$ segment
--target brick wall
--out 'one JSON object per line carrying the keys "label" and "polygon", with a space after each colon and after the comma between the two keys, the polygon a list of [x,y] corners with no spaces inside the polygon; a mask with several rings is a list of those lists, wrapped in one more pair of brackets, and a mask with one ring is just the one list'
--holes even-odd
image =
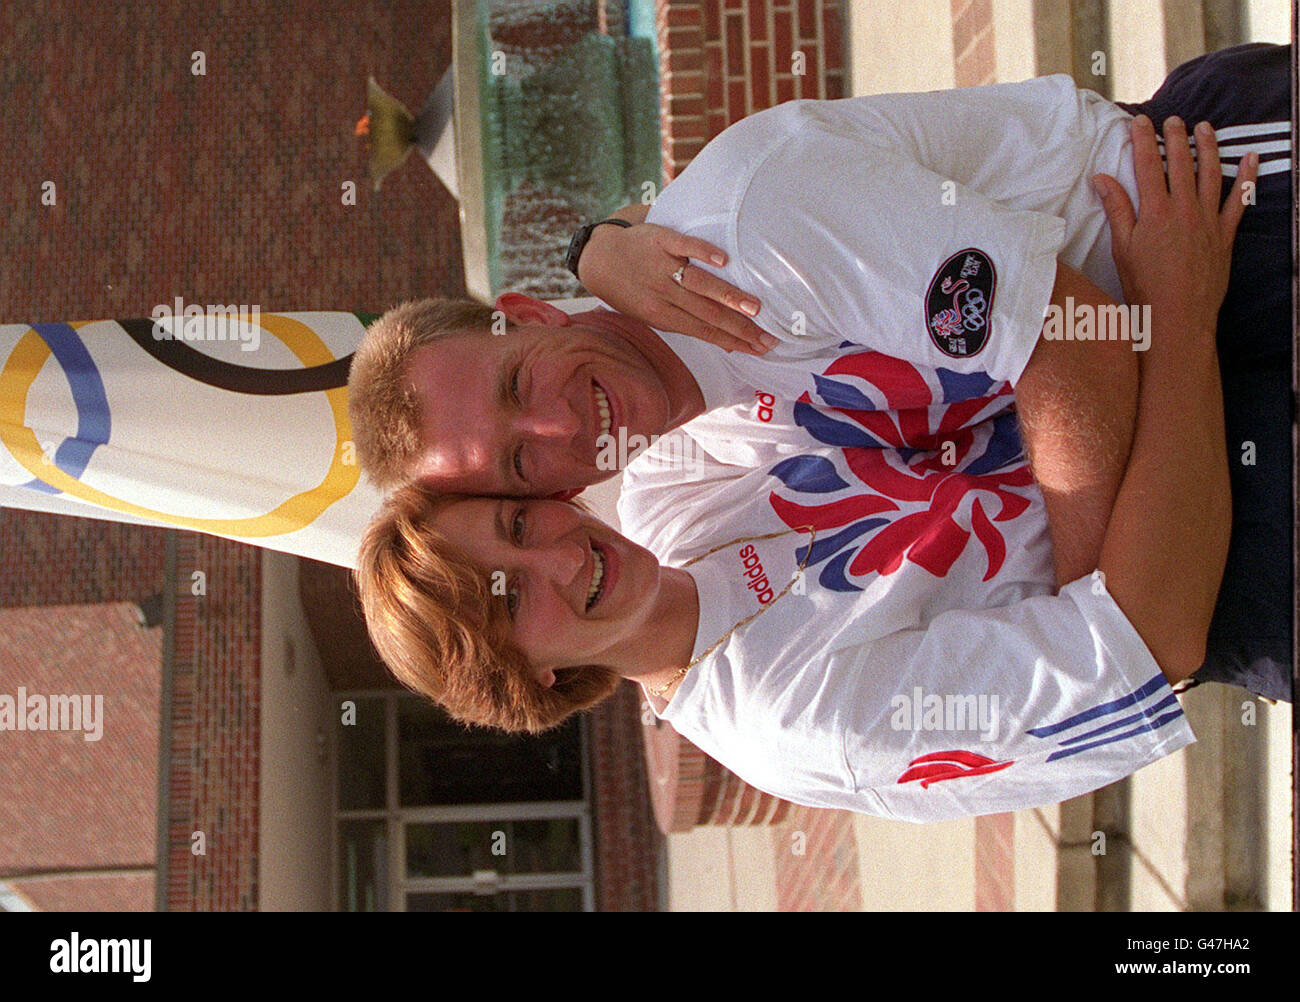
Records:
{"label": "brick wall", "polygon": [[0,607],[71,605],[110,602],[136,602],[162,591],[164,530],[120,523],[0,508],[0,554],[4,554],[0,572]]}
{"label": "brick wall", "polygon": [[98,739],[88,741],[83,717],[81,731],[1,731],[0,745],[0,875],[41,909],[113,910],[152,910],[154,906],[161,628],[140,629],[133,606],[127,603],[0,608],[0,693],[17,700],[21,686],[29,696],[76,695],[102,699]]}
{"label": "brick wall", "polygon": [[[167,909],[172,911],[253,910],[257,905],[260,709],[261,575],[260,549],[227,540],[185,532],[177,538],[177,573],[167,845]],[[192,850],[194,833],[203,832],[207,853],[197,856]],[[201,586],[207,594],[193,594]]]}
{"label": "brick wall", "polygon": [[[331,5],[327,15],[311,0],[242,0],[216,5],[110,5],[48,1],[0,6],[0,64],[6,68],[0,172],[6,183],[6,267],[0,271],[0,322],[147,316],[153,304],[181,295],[192,301],[260,303],[264,309],[377,309],[416,293],[464,295],[457,204],[431,173],[412,161],[373,196],[366,181],[366,150],[353,134],[370,72],[416,108],[450,62],[450,5],[408,1]],[[208,596],[190,604],[187,639],[179,646],[171,802],[169,907],[234,909],[256,907],[259,594],[256,551],[223,541],[182,535],[182,547],[208,576]],[[0,513],[0,607],[137,600],[162,590],[163,530],[7,510]],[[70,888],[45,885],[49,907],[70,906]],[[190,833],[205,830],[208,856],[190,856]],[[41,205],[41,184],[56,182],[57,204]],[[341,184],[356,182],[358,205],[343,205]],[[190,72],[195,50],[206,54],[206,74]],[[158,798],[152,782],[140,788],[151,804]]]}
{"label": "brick wall", "polygon": [[991,0],[951,0],[953,27],[953,51],[956,86],[961,87],[995,83],[996,73]]}
{"label": "brick wall", "polygon": [[858,852],[851,813],[793,805],[786,820],[775,828],[773,843],[777,884],[777,908],[781,911],[856,911],[863,907],[859,887]]}
{"label": "brick wall", "polygon": [[593,828],[596,834],[596,885],[597,907],[600,911],[655,911],[658,906],[658,860],[665,842],[655,825],[647,789],[647,770],[641,747],[640,696],[638,687],[623,683],[613,697],[588,715],[588,733],[591,768]]}
{"label": "brick wall", "polygon": [[660,64],[661,104],[665,184],[678,174],[709,139],[748,114],[794,98],[834,99],[845,96],[847,71],[842,7],[839,0],[657,0],[656,9]]}

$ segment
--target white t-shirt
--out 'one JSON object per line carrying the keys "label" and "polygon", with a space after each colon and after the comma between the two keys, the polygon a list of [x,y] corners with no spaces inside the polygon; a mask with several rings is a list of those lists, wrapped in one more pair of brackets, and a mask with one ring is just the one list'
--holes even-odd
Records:
{"label": "white t-shirt", "polygon": [[[830,451],[785,459],[773,473],[713,466],[702,480],[673,495],[683,514],[649,529],[621,505],[625,534],[651,547],[667,565],[680,566],[731,540],[782,531],[789,524],[820,523],[810,556],[807,535],[792,530],[768,539],[730,543],[687,568],[698,586],[700,618],[693,658],[725,640],[687,673],[661,714],[675,730],[755,787],[793,802],[912,821],[930,821],[1055,803],[1115,781],[1195,740],[1172,691],[1144,643],[1097,578],[1082,578],[1053,596],[1050,548],[1042,518],[1008,548],[996,519],[1021,503],[1042,504],[1015,476],[941,475],[943,502],[902,505],[847,485],[854,477],[843,454]],[[795,510],[785,479],[816,489]],[[806,558],[800,585],[781,595]],[[732,626],[761,609],[766,610],[730,634]]]}
{"label": "white t-shirt", "polygon": [[[807,439],[789,403],[895,410],[983,397],[987,405],[960,416],[960,426],[970,426],[1010,405],[1010,392],[1038,342],[1059,259],[1081,271],[1118,302],[1123,294],[1111,257],[1105,214],[1089,180],[1098,171],[1112,174],[1136,197],[1127,113],[1061,74],[1018,83],[936,92],[785,103],[743,119],[712,140],[654,202],[646,219],[717,244],[730,255],[725,269],[692,262],[757,296],[764,306],[755,321],[783,343],[761,358],[730,352],[672,332],[659,332],[698,380],[708,413],[693,422],[696,438],[708,437],[714,455],[740,466],[755,466],[775,454],[801,451]],[[867,381],[847,388],[831,369],[838,364]]]}
{"label": "white t-shirt", "polygon": [[[784,342],[762,359],[730,353],[675,334],[663,335],[699,380],[709,412],[664,436],[626,469],[618,511],[624,533],[675,566],[729,539],[812,525],[818,533],[800,594],[775,598],[797,567],[798,536],[732,546],[691,567],[702,597],[696,656],[766,601],[776,603],[688,673],[663,715],[677,730],[754,786],[796,802],[916,820],[1009,810],[1066,799],[1113,781],[1195,740],[1158,665],[1104,588],[1086,578],[1055,594],[1046,512],[1023,455],[1010,393],[1039,336],[1059,257],[1119,299],[1103,211],[1088,182],[1094,172],[1110,173],[1134,191],[1126,112],[1061,76],[960,91],[785,104],[742,120],[709,144],[657,200],[648,217],[726,248],[731,263],[715,272],[763,299],[759,323]],[[1000,710],[996,736],[929,728],[925,710],[967,695]],[[749,591],[755,572],[767,585]]]}

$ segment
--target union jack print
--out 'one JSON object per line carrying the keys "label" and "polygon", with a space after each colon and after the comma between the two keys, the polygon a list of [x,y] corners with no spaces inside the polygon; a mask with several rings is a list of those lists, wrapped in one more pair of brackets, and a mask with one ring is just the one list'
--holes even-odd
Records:
{"label": "union jack print", "polygon": [[818,532],[810,554],[802,546],[796,556],[811,568],[822,564],[818,580],[823,587],[840,592],[859,592],[867,575],[891,575],[907,560],[942,578],[975,536],[987,555],[985,582],[998,573],[1006,558],[1007,544],[998,524],[1014,519],[1030,506],[1032,477],[1024,456],[1008,382],[997,383],[982,373],[963,374],[940,368],[924,371],[907,362],[872,351],[840,356],[815,380],[816,394],[804,393],[794,406],[794,419],[816,442],[837,448],[785,459],[769,471],[781,484],[768,495],[773,510],[791,528],[812,525]]}

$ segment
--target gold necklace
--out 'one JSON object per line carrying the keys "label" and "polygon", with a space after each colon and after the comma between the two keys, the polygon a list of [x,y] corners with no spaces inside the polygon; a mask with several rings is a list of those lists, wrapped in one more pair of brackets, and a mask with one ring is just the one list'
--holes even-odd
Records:
{"label": "gold necklace", "polygon": [[646,687],[652,695],[661,698],[671,687],[677,683],[695,666],[721,646],[737,629],[754,619],[773,606],[789,591],[802,574],[810,556],[815,537],[815,528],[810,525],[785,530],[753,537],[741,537],[719,545],[683,564],[683,569],[719,551],[737,544],[775,538],[794,532],[801,532],[805,530],[809,533],[809,543],[803,560],[799,563],[796,573],[782,590],[770,603],[763,605],[754,613],[736,623],[712,645],[683,668],[679,669],[669,681],[658,687]]}

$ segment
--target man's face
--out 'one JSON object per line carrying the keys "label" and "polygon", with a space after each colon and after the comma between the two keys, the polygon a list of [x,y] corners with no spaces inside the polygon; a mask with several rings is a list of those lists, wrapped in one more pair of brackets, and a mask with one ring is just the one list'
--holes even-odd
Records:
{"label": "man's face", "polygon": [[421,431],[425,449],[413,472],[417,478],[438,490],[467,494],[551,496],[580,489],[615,475],[608,458],[617,452],[601,436],[608,435],[618,442],[620,425],[626,429],[626,438],[663,433],[668,423],[669,396],[661,376],[644,355],[615,331],[547,316],[548,323],[525,323],[497,336],[489,331],[450,335],[416,351],[406,372],[420,397]]}

